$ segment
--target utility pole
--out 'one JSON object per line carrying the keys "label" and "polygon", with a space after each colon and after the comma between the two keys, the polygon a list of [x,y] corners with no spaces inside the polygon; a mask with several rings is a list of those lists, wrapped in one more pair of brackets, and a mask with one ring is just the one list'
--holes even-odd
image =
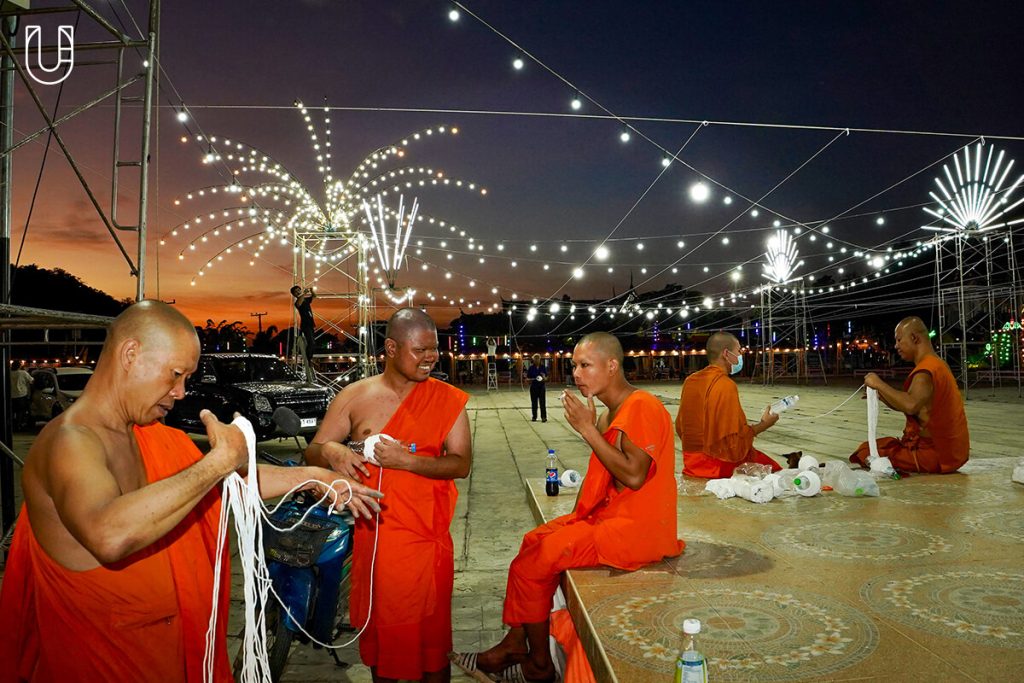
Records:
{"label": "utility pole", "polygon": [[258,317],[258,332],[262,334],[262,317],[268,314],[267,312],[258,312],[254,313],[250,313],[250,317]]}

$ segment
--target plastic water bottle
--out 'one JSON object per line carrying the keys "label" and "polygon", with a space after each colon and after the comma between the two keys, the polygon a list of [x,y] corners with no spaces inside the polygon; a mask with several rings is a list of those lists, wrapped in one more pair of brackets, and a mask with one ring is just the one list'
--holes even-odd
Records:
{"label": "plastic water bottle", "polygon": [[794,406],[799,400],[799,395],[789,395],[777,401],[770,406],[770,411],[774,414],[779,415],[784,411]]}
{"label": "plastic water bottle", "polygon": [[839,469],[838,476],[833,486],[836,492],[842,495],[854,497],[865,496],[878,496],[880,492],[877,482],[868,473],[860,471],[856,472],[848,468]]}
{"label": "plastic water bottle", "polygon": [[550,448],[547,452],[547,457],[546,480],[545,488],[547,496],[557,496],[559,493],[559,479],[557,463],[554,450]]}
{"label": "plastic water bottle", "polygon": [[816,495],[821,492],[821,481],[819,475],[813,470],[805,470],[798,475],[793,481],[794,488],[800,495],[808,497]]}
{"label": "plastic water bottle", "polygon": [[707,683],[707,664],[704,656],[697,648],[696,636],[700,631],[701,625],[698,619],[685,619],[683,623],[683,637],[676,663],[674,683]]}

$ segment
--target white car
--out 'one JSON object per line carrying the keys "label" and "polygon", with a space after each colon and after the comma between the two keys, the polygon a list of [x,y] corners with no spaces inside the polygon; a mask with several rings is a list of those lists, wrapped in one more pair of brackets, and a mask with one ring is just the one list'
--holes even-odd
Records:
{"label": "white car", "polygon": [[32,370],[31,374],[33,378],[31,412],[33,419],[49,420],[56,417],[80,396],[86,384],[93,373],[93,369],[78,367],[58,367]]}

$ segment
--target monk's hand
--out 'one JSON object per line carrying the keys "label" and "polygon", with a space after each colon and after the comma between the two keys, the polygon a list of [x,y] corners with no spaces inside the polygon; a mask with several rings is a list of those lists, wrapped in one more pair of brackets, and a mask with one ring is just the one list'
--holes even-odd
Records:
{"label": "monk's hand", "polygon": [[324,504],[332,503],[337,507],[344,506],[348,508],[356,518],[362,517],[371,519],[375,513],[380,511],[380,506],[377,501],[383,497],[382,493],[365,485],[341,476],[335,472],[317,467],[310,467],[308,475],[312,481],[306,486],[306,490],[311,490],[320,498],[324,499]]}
{"label": "monk's hand", "polygon": [[868,388],[878,390],[881,385],[885,384],[883,380],[875,373],[870,372],[865,375],[864,381],[864,385]]}
{"label": "monk's hand", "polygon": [[[225,461],[228,471],[233,471],[245,464],[248,460],[248,448],[243,434],[237,426],[220,422],[211,411],[203,409],[199,416],[204,425],[211,448],[208,456],[215,456]],[[240,415],[236,411],[235,418]]]}
{"label": "monk's hand", "polygon": [[767,406],[762,414],[760,422],[761,430],[759,431],[763,431],[771,427],[779,421],[779,415],[772,412],[769,405]]}
{"label": "monk's hand", "polygon": [[597,421],[597,410],[592,396],[587,398],[587,403],[585,404],[574,395],[565,390],[562,395],[562,400],[566,418],[569,423],[576,431],[582,435],[586,429],[594,427]]}
{"label": "monk's hand", "polygon": [[345,476],[354,481],[359,481],[370,476],[369,470],[365,466],[363,458],[346,445],[333,441],[322,445],[321,452],[333,470]]}
{"label": "monk's hand", "polygon": [[381,438],[374,446],[374,457],[381,467],[388,469],[407,469],[411,461],[414,456],[410,453],[408,444],[400,441]]}

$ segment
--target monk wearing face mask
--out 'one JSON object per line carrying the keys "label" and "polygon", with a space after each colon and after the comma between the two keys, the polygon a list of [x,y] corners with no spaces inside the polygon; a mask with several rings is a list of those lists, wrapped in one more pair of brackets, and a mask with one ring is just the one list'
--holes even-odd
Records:
{"label": "monk wearing face mask", "polygon": [[754,425],[749,425],[739,400],[737,386],[729,376],[740,372],[744,364],[739,341],[733,334],[718,331],[709,338],[706,348],[709,366],[687,377],[683,385],[679,411],[675,421],[676,431],[682,440],[684,465],[683,474],[691,476],[713,479],[730,477],[737,466],[747,461],[769,465],[775,472],[782,468],[774,460],[753,447],[754,437],[774,425],[780,419],[766,407],[760,421]]}

